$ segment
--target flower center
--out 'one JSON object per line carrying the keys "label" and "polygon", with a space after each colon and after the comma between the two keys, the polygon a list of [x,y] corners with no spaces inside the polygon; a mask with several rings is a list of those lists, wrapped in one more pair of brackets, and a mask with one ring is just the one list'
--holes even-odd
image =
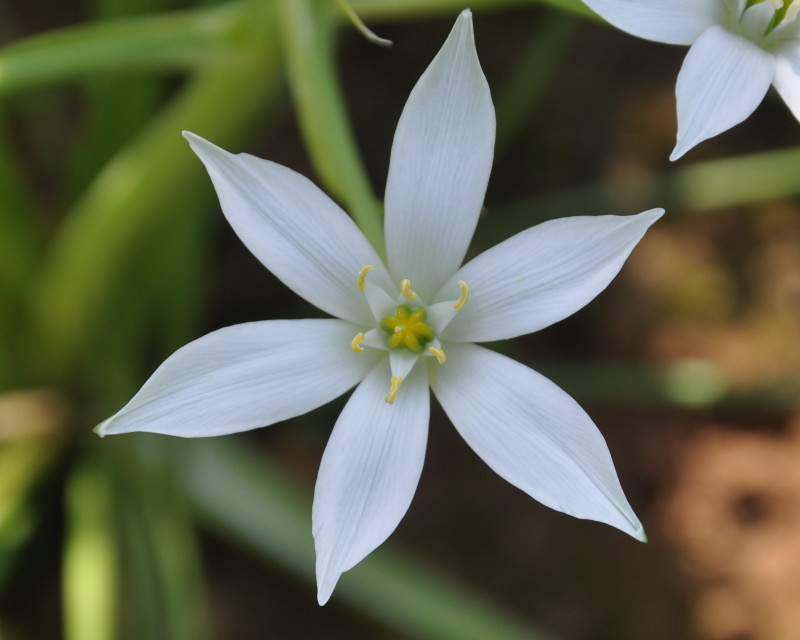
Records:
{"label": "flower center", "polygon": [[800,3],[793,0],[747,0],[742,5],[741,0],[726,0],[728,7],[734,18],[730,25],[730,30],[747,38],[763,47],[768,48],[775,45],[776,41],[769,37],[777,28],[795,20],[800,9]]}
{"label": "flower center", "polygon": [[421,353],[426,345],[434,338],[434,331],[425,323],[426,317],[425,307],[418,307],[412,310],[408,305],[399,305],[395,315],[383,318],[380,324],[381,328],[389,334],[388,344],[389,350],[404,346],[416,353]]}
{"label": "flower center", "polygon": [[427,305],[412,288],[409,279],[403,279],[400,283],[400,295],[393,295],[371,282],[367,282],[367,276],[374,266],[366,265],[359,271],[356,282],[358,290],[363,292],[374,317],[376,326],[356,335],[350,345],[354,352],[362,353],[366,347],[388,351],[391,371],[391,383],[385,401],[390,404],[394,403],[404,378],[409,374],[419,357],[434,357],[440,365],[445,363],[446,354],[437,336],[466,304],[469,296],[469,289],[465,281],[459,281],[460,295],[454,299]]}

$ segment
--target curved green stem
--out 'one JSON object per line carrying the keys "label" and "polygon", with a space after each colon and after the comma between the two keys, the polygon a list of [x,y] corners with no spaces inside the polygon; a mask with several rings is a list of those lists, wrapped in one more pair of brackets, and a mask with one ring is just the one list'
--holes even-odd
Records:
{"label": "curved green stem", "polygon": [[279,13],[282,37],[290,85],[296,105],[305,142],[315,167],[327,187],[336,197],[345,202],[356,222],[379,253],[384,254],[381,210],[372,191],[357,148],[342,96],[334,63],[335,58],[329,25],[323,5],[314,0],[281,0]]}

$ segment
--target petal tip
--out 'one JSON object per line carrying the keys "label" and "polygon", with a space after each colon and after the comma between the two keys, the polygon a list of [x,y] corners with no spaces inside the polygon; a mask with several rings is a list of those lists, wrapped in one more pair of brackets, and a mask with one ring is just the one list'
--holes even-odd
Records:
{"label": "petal tip", "polygon": [[319,606],[324,606],[329,600],[332,594],[332,590],[327,589],[324,591],[319,588],[317,598]]}
{"label": "petal tip", "polygon": [[680,144],[676,144],[674,149],[669,156],[669,160],[673,162],[677,160],[683,156],[690,149],[686,148],[683,148]]}
{"label": "petal tip", "polygon": [[187,130],[182,130],[182,135],[189,143],[191,145],[194,143],[200,144],[206,141],[196,134]]}
{"label": "petal tip", "polygon": [[665,213],[665,209],[658,207],[642,212],[641,215],[647,217],[650,221],[651,225],[661,218]]}
{"label": "petal tip", "polygon": [[108,425],[113,418],[109,418],[96,426],[92,431],[101,438],[103,438],[107,435],[108,431]]}
{"label": "petal tip", "polygon": [[317,598],[319,606],[324,606],[329,600],[341,574],[332,579],[329,571],[321,574],[318,570],[317,581],[318,588],[317,593]]}

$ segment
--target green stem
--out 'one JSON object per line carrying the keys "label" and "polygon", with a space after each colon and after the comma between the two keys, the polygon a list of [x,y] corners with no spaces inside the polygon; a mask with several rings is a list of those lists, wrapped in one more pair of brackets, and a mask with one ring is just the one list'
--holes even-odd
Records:
{"label": "green stem", "polygon": [[279,13],[282,39],[286,60],[290,85],[296,105],[305,142],[314,165],[328,189],[347,205],[355,221],[379,253],[384,254],[381,210],[372,191],[357,148],[342,96],[334,63],[335,57],[327,15],[322,4],[316,0],[281,0]]}

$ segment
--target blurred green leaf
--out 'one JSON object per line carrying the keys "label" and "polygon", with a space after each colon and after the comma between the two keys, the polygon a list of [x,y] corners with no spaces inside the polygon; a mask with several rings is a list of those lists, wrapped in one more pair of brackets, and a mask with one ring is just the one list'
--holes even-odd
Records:
{"label": "blurred green leaf", "polygon": [[68,214],[49,248],[33,292],[31,313],[40,342],[34,353],[47,354],[47,361],[36,363],[42,372],[62,370],[75,361],[82,344],[87,342],[106,298],[132,248],[147,235],[159,218],[171,213],[172,203],[181,199],[181,194],[206,184],[207,179],[199,162],[180,135],[181,129],[191,130],[223,145],[240,135],[248,123],[259,116],[277,87],[278,59],[274,46],[274,23],[261,25],[262,49],[254,50],[249,55],[202,72],[124,148],[104,167],[87,191]]}
{"label": "blurred green leaf", "polygon": [[466,3],[462,0],[351,0],[350,5],[363,19],[378,20],[388,20],[414,17],[417,18],[450,15],[454,20],[458,13],[468,7],[475,11],[492,10],[503,10],[515,7],[528,6],[539,4],[549,5],[587,17],[596,17],[580,0],[476,0]]}
{"label": "blurred green leaf", "polygon": [[575,20],[558,12],[550,12],[541,25],[530,37],[527,47],[520,53],[510,76],[495,98],[495,105],[497,116],[497,129],[496,154],[499,155],[516,134],[519,128],[527,122],[538,101],[544,94],[551,80],[555,75],[564,56],[567,52],[575,26]]}
{"label": "blurred green leaf", "polygon": [[0,95],[48,83],[67,81],[87,74],[122,70],[183,69],[196,67],[210,63],[219,64],[228,57],[238,55],[232,46],[241,30],[244,17],[239,4],[233,3],[225,6],[174,13],[96,22],[33,36],[9,44],[0,50]]}
{"label": "blurred green leaf", "polygon": [[[3,441],[0,445],[0,587],[5,588],[8,577],[13,568],[16,555],[34,532],[39,519],[39,506],[33,495],[44,477],[48,475],[63,449],[63,442],[56,438],[44,436],[40,433],[33,436],[21,437]],[[23,434],[31,425],[8,424],[10,408],[8,404],[15,401],[8,394],[0,395],[0,433],[6,429],[21,429]],[[19,416],[22,412],[18,410],[14,412]]]}
{"label": "blurred green leaf", "polygon": [[0,111],[0,238],[2,242],[0,253],[0,307],[11,304],[6,296],[18,296],[22,293],[27,282],[34,269],[39,251],[38,239],[33,223],[35,210],[31,189],[18,163],[18,155],[10,143],[7,127]]}
{"label": "blurred green leaf", "polygon": [[730,381],[722,367],[708,359],[690,358],[659,366],[641,363],[602,361],[594,362],[565,362],[543,361],[535,363],[536,370],[550,378],[581,403],[613,407],[639,407],[646,408],[663,407],[683,409],[712,409],[725,411],[778,413],[795,411],[800,403],[800,376],[775,378],[756,385],[738,385]]}
{"label": "blurred green leaf", "polygon": [[695,163],[658,173],[646,173],[638,176],[606,180],[595,184],[577,187],[492,208],[490,214],[481,219],[476,235],[485,246],[490,246],[534,224],[550,219],[572,215],[617,214],[629,214],[656,207],[666,208],[668,215],[701,213],[800,196],[800,175],[796,168],[800,162],[800,146],[792,148]]}
{"label": "blurred green leaf", "polygon": [[118,577],[117,550],[113,524],[113,493],[108,474],[101,463],[91,455],[86,455],[72,470],[66,489],[67,529],[64,553],[63,580],[64,634],[65,640],[111,640],[115,637],[118,602],[117,581]]}
{"label": "blurred green leaf", "polygon": [[144,435],[130,438],[123,442],[114,443],[115,456],[118,461],[115,487],[122,534],[123,560],[126,599],[124,605],[124,638],[156,640],[201,640],[210,637],[210,627],[196,530],[185,497],[175,487],[170,443]]}
{"label": "blurred green leaf", "polygon": [[[312,585],[314,581],[314,555],[310,524],[311,503],[279,466],[264,456],[255,455],[228,438],[185,440],[180,443],[180,455],[175,455],[177,473],[195,510],[215,530],[269,562],[283,567]],[[333,597],[352,606],[367,616],[406,638],[450,640],[485,640],[489,638],[507,640],[545,640],[551,637],[431,569],[429,565],[384,545],[343,577]],[[315,598],[314,590],[309,587],[308,598]]]}

